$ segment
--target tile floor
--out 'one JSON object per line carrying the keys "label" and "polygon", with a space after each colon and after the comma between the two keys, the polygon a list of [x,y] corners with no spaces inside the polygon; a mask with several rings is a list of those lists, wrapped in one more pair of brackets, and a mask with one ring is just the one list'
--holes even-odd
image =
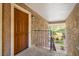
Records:
{"label": "tile floor", "polygon": [[26,49],[23,51],[17,54],[16,56],[68,56],[64,53],[58,52],[48,50],[48,49],[36,47],[32,47],[27,49]]}

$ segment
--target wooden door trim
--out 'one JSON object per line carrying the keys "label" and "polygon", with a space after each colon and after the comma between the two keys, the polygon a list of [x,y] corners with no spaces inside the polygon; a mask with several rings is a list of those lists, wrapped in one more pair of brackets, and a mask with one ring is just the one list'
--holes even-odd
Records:
{"label": "wooden door trim", "polygon": [[31,47],[31,13],[25,9],[21,7],[16,4],[11,4],[11,55],[14,56],[14,8],[18,9],[19,10],[28,14],[29,16],[29,21],[28,24],[29,22],[28,27],[28,47]]}

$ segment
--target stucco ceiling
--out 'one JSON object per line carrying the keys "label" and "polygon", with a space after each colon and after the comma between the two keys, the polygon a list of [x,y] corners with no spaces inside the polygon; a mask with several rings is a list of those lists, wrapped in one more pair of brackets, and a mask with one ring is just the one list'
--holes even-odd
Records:
{"label": "stucco ceiling", "polygon": [[35,11],[40,15],[43,17],[48,21],[62,21],[66,19],[69,15],[70,13],[73,9],[75,5],[74,3],[27,3],[26,5],[28,6]]}

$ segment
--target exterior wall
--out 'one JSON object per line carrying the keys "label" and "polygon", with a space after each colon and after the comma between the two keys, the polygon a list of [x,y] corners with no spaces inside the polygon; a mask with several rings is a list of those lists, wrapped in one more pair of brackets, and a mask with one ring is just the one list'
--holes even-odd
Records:
{"label": "exterior wall", "polygon": [[3,42],[2,47],[3,45],[2,49],[3,47],[2,51],[3,49],[2,53],[4,56],[8,56],[11,55],[11,5],[9,4],[2,4],[3,12],[3,16],[2,14],[3,19],[2,24],[3,22],[2,27],[3,25],[2,31],[3,29],[2,38],[3,36],[2,40],[2,44]]}
{"label": "exterior wall", "polygon": [[34,45],[40,47],[44,47],[44,48],[48,47],[48,25],[47,21],[43,20],[44,19],[39,19],[35,17],[36,18],[32,18],[32,45]]}
{"label": "exterior wall", "polygon": [[67,33],[67,41],[66,39],[67,43],[66,41],[67,47],[67,52],[69,55],[73,55],[77,56],[78,55],[79,57],[79,4],[77,4],[69,16],[66,20],[66,27],[67,31],[66,29]]}
{"label": "exterior wall", "polygon": [[0,2],[0,57],[2,54],[2,4]]}

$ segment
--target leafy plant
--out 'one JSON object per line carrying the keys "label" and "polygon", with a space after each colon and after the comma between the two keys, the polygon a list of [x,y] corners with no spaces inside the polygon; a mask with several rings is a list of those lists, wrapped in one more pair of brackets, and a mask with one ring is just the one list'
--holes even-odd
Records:
{"label": "leafy plant", "polygon": [[63,50],[64,50],[64,46],[60,46],[60,49]]}

